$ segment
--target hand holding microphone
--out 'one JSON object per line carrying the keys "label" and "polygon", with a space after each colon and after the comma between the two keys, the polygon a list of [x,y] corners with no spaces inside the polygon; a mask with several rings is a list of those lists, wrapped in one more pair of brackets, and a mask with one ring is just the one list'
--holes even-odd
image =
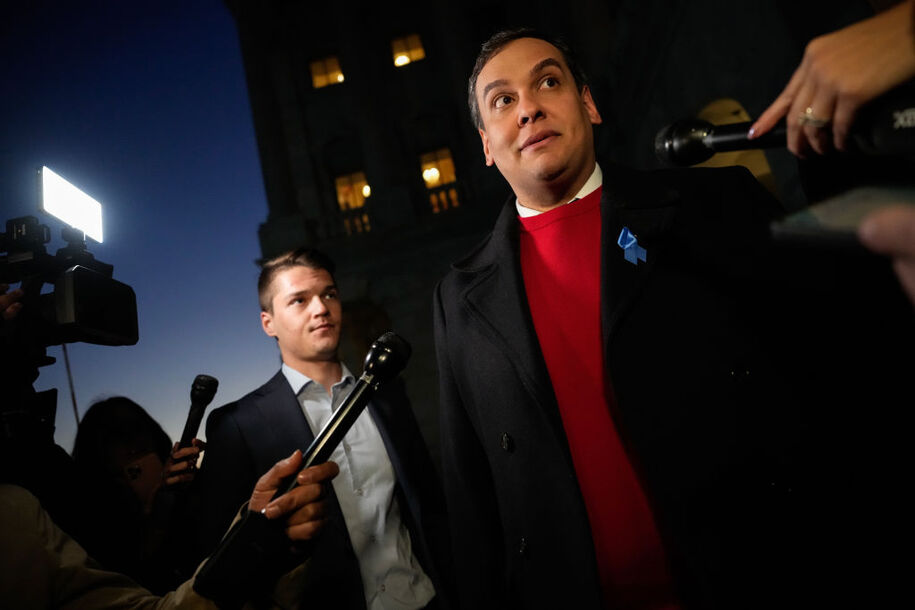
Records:
{"label": "hand holding microphone", "polygon": [[[657,133],[654,145],[657,158],[666,166],[690,166],[704,161],[721,152],[756,149],[789,147],[793,152],[791,141],[792,118],[790,114],[786,119],[768,122],[761,117],[754,125],[748,122],[717,125],[698,119],[683,119],[666,126]],[[915,153],[915,80],[898,87],[869,103],[859,111],[849,133],[845,148],[848,153],[877,156],[908,155]],[[750,132],[752,127],[758,128],[751,137]],[[760,124],[766,125],[764,130],[758,129]]]}
{"label": "hand holding microphone", "polygon": [[864,104],[878,97],[915,76],[915,0],[905,0],[885,11],[839,30],[814,39],[807,46],[801,63],[782,92],[762,114],[750,130],[750,139],[766,134],[782,118],[787,119],[787,147],[796,155],[802,158],[811,150],[823,155],[833,148],[844,151],[858,114]]}
{"label": "hand holding microphone", "polygon": [[190,393],[191,401],[189,412],[181,438],[173,447],[163,474],[163,482],[168,486],[191,483],[195,475],[197,461],[201,452],[205,449],[205,443],[196,438],[205,410],[215,396],[218,386],[218,380],[208,375],[200,374],[194,379]]}

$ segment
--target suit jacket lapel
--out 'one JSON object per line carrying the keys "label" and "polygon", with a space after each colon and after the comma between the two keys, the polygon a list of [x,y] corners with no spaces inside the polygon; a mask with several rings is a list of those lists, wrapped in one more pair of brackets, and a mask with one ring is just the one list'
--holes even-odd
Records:
{"label": "suit jacket lapel", "polygon": [[[276,461],[286,458],[296,447],[304,453],[315,437],[302,410],[299,400],[292,390],[284,374],[280,371],[263,387],[264,393],[259,399],[256,404],[261,420],[260,428],[264,430],[264,436],[261,440],[273,455],[262,471],[269,469]],[[332,486],[326,485],[327,493],[325,499],[329,503],[328,510],[331,517],[325,525],[324,534],[315,541],[315,554],[321,556],[322,561],[334,562],[355,560],[355,555],[347,554],[346,549],[352,548],[342,511],[336,494]],[[353,568],[358,575],[358,564]]]}
{"label": "suit jacket lapel", "polygon": [[304,451],[313,440],[314,436],[302,411],[301,406],[286,378],[280,370],[263,388],[263,395],[255,402],[262,424],[256,428],[264,432],[263,446],[274,446],[276,459],[265,466],[269,467],[279,459],[287,457],[295,447]]}

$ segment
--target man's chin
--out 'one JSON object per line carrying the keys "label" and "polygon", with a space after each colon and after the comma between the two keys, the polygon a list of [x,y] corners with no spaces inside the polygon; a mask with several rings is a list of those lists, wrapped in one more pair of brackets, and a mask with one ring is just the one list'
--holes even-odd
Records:
{"label": "man's chin", "polygon": [[532,160],[528,167],[528,173],[537,180],[543,182],[553,182],[562,178],[569,168],[567,160],[557,159],[552,153],[544,153]]}

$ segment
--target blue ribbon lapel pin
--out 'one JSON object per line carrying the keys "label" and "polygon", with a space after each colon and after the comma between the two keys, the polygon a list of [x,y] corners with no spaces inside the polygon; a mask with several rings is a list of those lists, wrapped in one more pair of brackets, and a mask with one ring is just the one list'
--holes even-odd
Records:
{"label": "blue ribbon lapel pin", "polygon": [[639,245],[636,237],[628,228],[624,226],[621,231],[618,238],[617,243],[623,250],[625,260],[637,266],[639,260],[647,263],[647,253],[645,249]]}

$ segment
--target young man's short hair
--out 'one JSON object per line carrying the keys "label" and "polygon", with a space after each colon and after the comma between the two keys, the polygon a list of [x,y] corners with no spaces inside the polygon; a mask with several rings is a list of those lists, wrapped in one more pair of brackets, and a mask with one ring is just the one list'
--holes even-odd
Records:
{"label": "young man's short hair", "polygon": [[560,52],[575,81],[577,88],[580,92],[587,83],[587,77],[570,48],[561,38],[533,28],[524,27],[512,29],[503,30],[495,34],[482,44],[468,83],[468,101],[471,117],[476,128],[483,129],[483,124],[476,96],[476,86],[479,75],[486,63],[509,43],[520,38],[533,38],[542,40],[556,47]]}
{"label": "young man's short hair", "polygon": [[327,255],[317,249],[301,247],[268,260],[262,264],[258,280],[258,293],[261,310],[267,312],[272,312],[272,295],[270,289],[272,283],[277,274],[287,269],[300,266],[316,270],[326,270],[333,278],[335,270],[335,264]]}

